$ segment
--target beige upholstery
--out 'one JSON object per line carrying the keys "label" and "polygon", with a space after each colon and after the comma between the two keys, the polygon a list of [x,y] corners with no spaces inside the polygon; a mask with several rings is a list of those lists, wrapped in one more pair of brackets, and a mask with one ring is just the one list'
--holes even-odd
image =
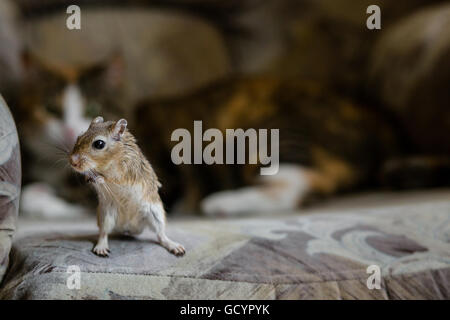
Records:
{"label": "beige upholstery", "polygon": [[8,258],[10,250],[12,238],[15,230],[15,224],[17,219],[20,188],[21,177],[20,152],[17,133],[13,119],[5,102],[0,95],[0,283],[8,265]]}
{"label": "beige upholstery", "polygon": [[[169,221],[168,236],[185,245],[187,252],[184,257],[175,257],[155,243],[155,235],[148,232],[137,238],[115,238],[110,240],[111,254],[109,258],[96,257],[91,251],[97,236],[97,228],[93,218],[85,221],[51,222],[20,220],[20,228],[11,253],[11,268],[0,290],[0,298],[61,299],[450,299],[450,191],[432,193],[426,197],[414,194],[404,197],[395,194],[389,197],[375,194],[373,198],[376,205],[372,206],[368,199],[352,200],[350,206],[334,202],[331,207],[282,215],[274,212],[271,217],[259,217],[228,220],[215,220],[198,219],[186,221]],[[368,289],[367,282],[369,275],[366,268],[373,264],[380,268],[380,289]],[[80,273],[80,289],[68,286],[70,266],[78,266]]]}

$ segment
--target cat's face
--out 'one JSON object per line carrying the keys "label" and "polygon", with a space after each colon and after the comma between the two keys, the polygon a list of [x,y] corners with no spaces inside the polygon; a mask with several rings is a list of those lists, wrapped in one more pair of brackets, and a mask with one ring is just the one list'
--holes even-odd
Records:
{"label": "cat's face", "polygon": [[87,129],[92,119],[99,114],[118,113],[116,102],[120,101],[122,66],[122,60],[117,55],[102,62],[89,66],[58,66],[45,62],[28,54],[23,58],[26,72],[21,96],[19,124],[22,128],[25,143],[35,151],[41,153],[43,149],[42,145],[58,146],[68,149],[72,147],[77,137]]}

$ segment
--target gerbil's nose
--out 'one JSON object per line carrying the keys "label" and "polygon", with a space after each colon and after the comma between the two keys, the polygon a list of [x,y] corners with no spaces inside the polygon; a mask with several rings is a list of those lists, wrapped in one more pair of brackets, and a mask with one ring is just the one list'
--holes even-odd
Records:
{"label": "gerbil's nose", "polygon": [[74,154],[70,156],[70,162],[72,166],[76,167],[78,166],[80,161],[80,157],[79,154]]}

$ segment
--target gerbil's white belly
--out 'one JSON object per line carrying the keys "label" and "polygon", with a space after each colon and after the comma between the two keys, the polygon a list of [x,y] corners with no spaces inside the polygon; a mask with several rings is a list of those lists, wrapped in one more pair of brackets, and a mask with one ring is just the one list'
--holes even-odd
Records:
{"label": "gerbil's white belly", "polygon": [[142,205],[143,201],[142,197],[140,196],[141,192],[135,188],[107,186],[109,190],[103,194],[105,197],[106,202],[116,209],[112,218],[114,219],[114,227],[113,231],[115,232],[127,234],[141,234],[147,224],[146,219],[146,213],[143,209]]}
{"label": "gerbil's white belly", "polygon": [[144,215],[142,211],[136,210],[128,210],[124,208],[118,209],[118,214],[116,218],[116,221],[114,229],[115,232],[126,234],[132,234],[136,235],[142,233],[146,224]]}

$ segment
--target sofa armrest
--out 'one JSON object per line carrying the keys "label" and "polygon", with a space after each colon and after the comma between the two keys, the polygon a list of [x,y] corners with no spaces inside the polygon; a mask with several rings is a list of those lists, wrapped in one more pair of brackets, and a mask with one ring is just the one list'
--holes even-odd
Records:
{"label": "sofa armrest", "polygon": [[0,94],[0,283],[4,275],[8,265],[10,248],[11,248],[12,237],[14,233],[18,212],[21,178],[21,173],[20,150],[17,132],[14,121],[4,100]]}

